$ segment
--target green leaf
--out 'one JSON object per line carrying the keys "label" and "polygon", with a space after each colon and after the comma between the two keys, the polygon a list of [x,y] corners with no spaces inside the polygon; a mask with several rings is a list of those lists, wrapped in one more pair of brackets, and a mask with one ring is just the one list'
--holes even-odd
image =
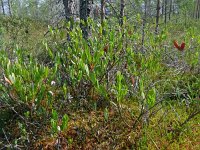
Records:
{"label": "green leaf", "polygon": [[11,82],[11,83],[15,83],[16,81],[15,74],[13,72],[10,76],[9,74],[9,78]]}
{"label": "green leaf", "polygon": [[56,110],[52,110],[52,117],[54,120],[58,120],[58,114]]}
{"label": "green leaf", "polygon": [[96,83],[96,79],[97,81],[96,76],[96,74],[92,72],[91,71],[89,78],[90,76],[90,79],[95,86]]}
{"label": "green leaf", "polygon": [[51,26],[48,25],[49,30],[52,35],[54,34],[54,32]]}
{"label": "green leaf", "polygon": [[99,86],[99,91],[103,96],[107,97],[107,92],[106,88],[102,85]]}
{"label": "green leaf", "polygon": [[148,92],[147,100],[147,104],[151,107],[155,104],[156,100],[156,90],[157,89],[153,88]]}
{"label": "green leaf", "polygon": [[141,95],[142,99],[144,100],[145,99],[145,95],[143,91],[142,90]]}
{"label": "green leaf", "polygon": [[87,64],[86,65],[85,63],[84,68],[86,72],[87,76],[89,76],[89,68]]}
{"label": "green leaf", "polygon": [[65,130],[68,126],[69,118],[67,114],[65,114],[62,119],[61,130],[61,131]]}
{"label": "green leaf", "polygon": [[52,131],[55,133],[57,132],[57,122],[53,119],[52,118],[50,122],[51,122]]}
{"label": "green leaf", "polygon": [[78,81],[80,81],[83,75],[83,72],[80,70],[79,69],[78,76]]}
{"label": "green leaf", "polygon": [[86,55],[89,62],[89,64],[92,60],[92,58],[88,47],[86,47],[85,50]]}
{"label": "green leaf", "polygon": [[139,88],[141,93],[144,92],[144,88],[143,79],[141,78],[139,82]]}

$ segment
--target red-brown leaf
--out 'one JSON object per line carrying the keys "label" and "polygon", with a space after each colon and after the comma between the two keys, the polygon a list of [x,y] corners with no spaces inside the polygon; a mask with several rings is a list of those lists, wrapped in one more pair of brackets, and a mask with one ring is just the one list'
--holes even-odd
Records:
{"label": "red-brown leaf", "polygon": [[131,82],[134,87],[135,84],[135,80],[134,76],[131,76]]}
{"label": "red-brown leaf", "polygon": [[180,47],[182,51],[183,49],[184,51],[185,46],[185,43],[183,42]]}
{"label": "red-brown leaf", "polygon": [[179,51],[180,47],[175,39],[174,42],[173,41],[175,48],[177,48]]}

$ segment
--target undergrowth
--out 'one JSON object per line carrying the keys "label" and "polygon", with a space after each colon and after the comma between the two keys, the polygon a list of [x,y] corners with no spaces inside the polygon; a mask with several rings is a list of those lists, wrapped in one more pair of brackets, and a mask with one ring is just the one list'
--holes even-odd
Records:
{"label": "undergrowth", "polygon": [[[184,28],[181,35],[175,38],[180,42],[185,40],[186,46],[184,51],[179,51],[173,47],[174,35],[169,32],[172,26],[161,31],[159,35],[155,35],[150,30],[145,32],[146,41],[141,47],[141,34],[135,30],[129,23],[124,23],[124,27],[114,26],[110,27],[105,21],[104,28],[90,20],[91,28],[91,37],[87,40],[83,38],[79,23],[75,23],[71,29],[69,24],[64,23],[58,28],[48,26],[48,32],[43,32],[47,27],[43,24],[34,24],[29,20],[8,20],[2,22],[1,34],[4,38],[0,53],[0,71],[1,75],[0,92],[0,115],[1,139],[0,146],[13,149],[19,148],[40,149],[142,149],[198,149],[199,133],[200,71],[200,63],[199,46],[200,38],[198,29],[194,27]],[[13,27],[20,26],[20,29]]]}

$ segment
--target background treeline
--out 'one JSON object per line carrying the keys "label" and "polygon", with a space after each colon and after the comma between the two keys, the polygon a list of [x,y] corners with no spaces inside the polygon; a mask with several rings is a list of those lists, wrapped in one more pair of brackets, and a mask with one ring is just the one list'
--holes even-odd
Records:
{"label": "background treeline", "polygon": [[[146,1],[138,0],[87,0],[88,5],[91,1],[92,7],[93,15],[97,15],[101,16],[107,14],[111,15],[119,19],[121,12],[123,6],[124,14],[127,18],[134,19],[135,16],[139,14],[144,14],[146,11],[147,17],[153,18],[158,16],[161,17],[164,22],[171,20],[171,17],[176,16],[176,20],[180,20],[184,18],[194,18],[199,19],[200,4],[199,0],[144,0]],[[71,0],[59,0],[55,1],[51,0],[1,0],[0,8],[1,14],[5,15],[21,17],[28,17],[40,20],[51,21],[54,19],[63,18],[64,16],[68,16],[72,15],[75,19],[80,17],[81,1],[77,0],[69,1]],[[179,13],[182,17],[178,16]],[[65,12],[69,13],[65,15]]]}

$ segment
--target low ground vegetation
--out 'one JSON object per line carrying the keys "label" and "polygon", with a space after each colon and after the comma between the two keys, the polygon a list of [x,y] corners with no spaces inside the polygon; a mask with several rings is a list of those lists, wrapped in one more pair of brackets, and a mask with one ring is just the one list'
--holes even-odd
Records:
{"label": "low ground vegetation", "polygon": [[[22,149],[26,148],[33,149],[199,149],[200,121],[199,117],[200,111],[199,107],[200,101],[200,32],[196,26],[183,27],[178,24],[170,24],[156,35],[150,30],[145,31],[146,39],[142,46],[141,41],[141,34],[130,24],[125,22],[123,26],[110,26],[106,21],[103,27],[90,20],[92,37],[85,41],[78,23],[71,29],[70,25],[62,22],[58,28],[48,26],[43,23],[39,23],[26,20],[3,18],[1,30],[0,73],[1,77],[0,88],[0,148]],[[174,47],[173,40],[185,43],[185,47],[181,51]],[[147,29],[154,29],[150,25]]]}

